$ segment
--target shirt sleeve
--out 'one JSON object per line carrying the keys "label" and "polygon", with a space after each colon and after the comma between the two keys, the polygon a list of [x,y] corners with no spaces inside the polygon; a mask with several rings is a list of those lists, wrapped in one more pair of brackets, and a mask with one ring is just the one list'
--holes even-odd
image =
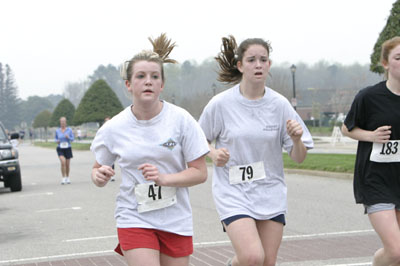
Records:
{"label": "shirt sleeve", "polygon": [[222,123],[220,115],[217,111],[217,105],[214,97],[205,107],[201,115],[199,120],[199,124],[205,135],[209,143],[210,143],[216,139],[220,134],[222,130]]}
{"label": "shirt sleeve", "polygon": [[108,144],[106,140],[108,135],[110,134],[110,130],[108,130],[108,128],[103,125],[97,132],[95,137],[91,145],[90,150],[94,153],[97,164],[98,163],[101,165],[106,165],[110,166],[115,162],[116,158],[116,156],[112,153]]}
{"label": "shirt sleeve", "polygon": [[195,160],[208,153],[209,151],[208,143],[205,136],[203,131],[199,125],[194,118],[187,114],[184,130],[185,134],[182,141],[182,149],[184,156],[186,162],[190,162]]}
{"label": "shirt sleeve", "polygon": [[366,112],[362,109],[364,109],[363,98],[363,94],[361,90],[356,96],[347,115],[346,116],[344,123],[349,131],[350,131],[356,127],[363,128],[364,126],[365,120],[365,116]]}

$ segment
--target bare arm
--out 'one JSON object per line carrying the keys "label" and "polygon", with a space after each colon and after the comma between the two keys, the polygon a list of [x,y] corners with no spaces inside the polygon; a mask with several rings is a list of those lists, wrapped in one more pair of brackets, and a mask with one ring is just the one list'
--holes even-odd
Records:
{"label": "bare arm", "polygon": [[382,126],[373,131],[370,131],[362,129],[358,127],[354,127],[350,132],[344,123],[342,126],[342,134],[353,139],[361,141],[368,142],[385,143],[389,141],[391,132],[390,128],[392,127],[390,126]]}
{"label": "bare arm", "polygon": [[291,151],[289,155],[293,161],[298,162],[296,163],[301,163],[305,160],[307,153],[307,149],[301,139],[302,133],[303,135],[303,130],[300,124],[295,120],[288,120],[286,124],[287,128],[287,132],[288,134],[291,138],[293,142],[293,146]]}
{"label": "bare arm", "polygon": [[111,177],[115,175],[115,173],[111,166],[101,165],[96,161],[94,165],[93,166],[91,176],[93,182],[96,186],[101,187],[105,186],[107,183],[111,178]]}
{"label": "bare arm", "polygon": [[172,174],[161,174],[156,166],[146,163],[139,166],[138,169],[142,171],[142,173],[146,180],[153,181],[158,185],[162,186],[179,187],[188,187],[196,185],[205,182],[207,178],[207,168],[205,159],[205,155],[193,161],[187,163],[188,168],[180,172]]}

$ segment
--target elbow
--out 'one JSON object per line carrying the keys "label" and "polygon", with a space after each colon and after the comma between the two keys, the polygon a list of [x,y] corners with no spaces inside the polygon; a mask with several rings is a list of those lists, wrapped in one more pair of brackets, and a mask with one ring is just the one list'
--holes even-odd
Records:
{"label": "elbow", "polygon": [[343,135],[348,137],[348,134],[349,132],[345,124],[343,124],[341,128],[341,131]]}
{"label": "elbow", "polygon": [[201,173],[199,177],[199,184],[204,183],[207,181],[208,174],[207,173],[207,169],[204,170],[206,171],[201,171]]}

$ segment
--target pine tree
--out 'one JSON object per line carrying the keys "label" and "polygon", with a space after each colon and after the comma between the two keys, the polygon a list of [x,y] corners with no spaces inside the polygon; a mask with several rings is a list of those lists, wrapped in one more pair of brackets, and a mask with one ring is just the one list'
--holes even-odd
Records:
{"label": "pine tree", "polygon": [[45,132],[45,134],[44,134],[46,142],[47,142],[47,130],[49,126],[52,113],[48,110],[44,110],[36,116],[33,123],[33,127],[36,128],[44,128]]}
{"label": "pine tree", "polygon": [[101,125],[106,117],[111,117],[119,113],[123,108],[121,103],[116,95],[110,87],[104,80],[100,79],[93,83],[87,91],[81,101],[75,113],[73,123],[76,125],[89,122],[96,122]]}
{"label": "pine tree", "polygon": [[380,65],[380,61],[381,47],[383,42],[396,36],[400,36],[400,0],[398,0],[393,4],[390,15],[387,21],[386,25],[380,34],[376,43],[374,47],[373,52],[371,55],[371,61],[370,70],[373,72],[382,74],[384,71],[383,67]]}
{"label": "pine tree", "polygon": [[4,95],[4,79],[3,66],[1,62],[0,63],[0,121],[4,120],[3,119],[3,116],[5,112]]}
{"label": "pine tree", "polygon": [[59,126],[59,120],[61,117],[65,117],[67,121],[68,124],[72,124],[75,111],[75,107],[74,106],[68,99],[64,99],[57,105],[52,114],[51,119],[49,125],[50,126],[52,127]]}
{"label": "pine tree", "polygon": [[15,128],[20,122],[20,105],[19,100],[17,95],[18,91],[16,86],[13,73],[9,65],[5,64],[5,73],[1,95],[1,103],[2,109],[0,115],[0,119],[6,128],[11,129]]}

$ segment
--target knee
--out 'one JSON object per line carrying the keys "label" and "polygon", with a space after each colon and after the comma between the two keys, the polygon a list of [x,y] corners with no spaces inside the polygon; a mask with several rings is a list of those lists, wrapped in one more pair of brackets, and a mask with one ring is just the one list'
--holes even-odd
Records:
{"label": "knee", "polygon": [[276,258],[265,258],[265,260],[263,266],[275,266],[276,264]]}
{"label": "knee", "polygon": [[400,264],[400,246],[397,246],[396,248],[385,250],[386,255],[387,255],[392,263],[392,264],[396,265]]}
{"label": "knee", "polygon": [[240,259],[239,260],[239,264],[245,266],[263,266],[265,257],[263,252],[257,252],[259,253],[252,252],[250,252]]}

